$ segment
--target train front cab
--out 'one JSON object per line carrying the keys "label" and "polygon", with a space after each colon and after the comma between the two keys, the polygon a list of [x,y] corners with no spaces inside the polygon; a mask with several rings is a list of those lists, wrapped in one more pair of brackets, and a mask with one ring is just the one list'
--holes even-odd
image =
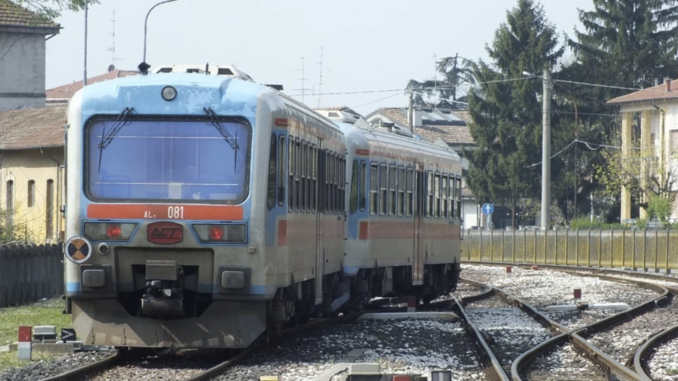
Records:
{"label": "train front cab", "polygon": [[[267,167],[274,110],[275,91],[244,81],[186,74],[164,74],[127,78],[89,86],[75,95],[68,109],[67,187],[65,269],[67,305],[78,337],[86,344],[132,347],[187,347],[244,348],[266,330],[269,307],[278,287],[274,274],[285,272],[284,261],[272,263],[264,241],[265,227],[267,171],[252,171]],[[160,97],[170,83],[176,92],[170,102]],[[129,115],[121,114],[127,107],[134,108]]]}

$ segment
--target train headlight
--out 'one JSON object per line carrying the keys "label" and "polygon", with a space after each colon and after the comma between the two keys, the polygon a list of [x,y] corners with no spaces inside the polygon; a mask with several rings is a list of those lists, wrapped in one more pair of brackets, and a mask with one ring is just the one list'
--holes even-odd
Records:
{"label": "train headlight", "polygon": [[136,227],[136,223],[85,223],[85,237],[94,241],[127,241],[130,237]]}
{"label": "train headlight", "polygon": [[243,224],[220,224],[218,225],[193,225],[193,227],[202,242],[221,243],[242,243],[246,242],[246,226]]}
{"label": "train headlight", "polygon": [[170,86],[167,86],[162,89],[161,94],[162,98],[167,101],[171,101],[175,99],[177,95],[177,91],[174,87]]}

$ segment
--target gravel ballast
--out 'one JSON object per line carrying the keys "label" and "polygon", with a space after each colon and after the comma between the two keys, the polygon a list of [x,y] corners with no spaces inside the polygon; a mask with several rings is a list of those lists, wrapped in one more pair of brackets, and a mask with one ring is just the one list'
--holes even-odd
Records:
{"label": "gravel ballast", "polygon": [[459,322],[454,322],[420,319],[404,319],[402,320],[362,320],[350,323],[335,325],[324,330],[306,333],[296,337],[284,340],[276,347],[256,354],[216,379],[221,380],[258,380],[258,377],[267,375],[278,376],[280,380],[311,380],[342,360],[351,350],[361,350],[365,352],[355,362],[380,362],[382,373],[397,374],[417,374],[429,376],[432,369],[447,369],[452,370],[454,378],[467,380],[484,379],[473,346]]}

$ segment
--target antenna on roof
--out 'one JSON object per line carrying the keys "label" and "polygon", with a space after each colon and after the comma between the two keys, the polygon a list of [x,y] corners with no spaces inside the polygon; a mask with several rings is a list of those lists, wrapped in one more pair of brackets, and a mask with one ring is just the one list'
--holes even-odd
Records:
{"label": "antenna on roof", "polygon": [[324,47],[321,47],[320,64],[320,71],[318,89],[318,106],[316,107],[320,107],[322,90],[322,82],[323,74],[322,76],[323,57],[323,53]]}

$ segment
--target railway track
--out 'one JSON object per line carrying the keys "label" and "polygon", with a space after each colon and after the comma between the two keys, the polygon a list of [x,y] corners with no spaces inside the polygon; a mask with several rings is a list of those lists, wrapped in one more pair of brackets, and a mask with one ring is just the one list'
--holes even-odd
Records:
{"label": "railway track", "polygon": [[[568,266],[539,266],[582,276],[592,276],[616,282],[629,282],[656,291],[658,296],[626,311],[618,313],[588,325],[574,329],[561,326],[559,334],[525,352],[514,361],[511,367],[511,379],[515,381],[524,380],[531,364],[539,357],[548,353],[559,347],[571,345],[577,353],[586,358],[603,371],[604,379],[615,380],[638,380],[647,381],[651,379],[646,372],[646,362],[652,349],[664,342],[678,336],[678,327],[669,328],[654,336],[639,347],[637,351],[625,361],[615,358],[591,343],[591,339],[597,336],[621,327],[630,322],[667,305],[678,292],[678,287],[664,286],[652,282],[665,282],[669,279],[651,274],[640,274],[633,272],[617,270],[593,271],[589,269],[573,269]],[[599,343],[605,342],[599,339]]]}
{"label": "railway track", "polygon": [[[325,328],[332,325],[356,320],[363,312],[339,317],[314,320],[303,325],[286,329],[277,334],[268,337],[264,336],[247,348],[236,354],[228,356],[226,360],[214,361],[208,365],[203,363],[193,376],[184,377],[177,375],[175,379],[187,381],[202,381],[209,380],[219,375],[248,357],[258,350],[270,340],[277,341],[308,331]],[[121,352],[96,362],[41,380],[45,381],[76,381],[96,379],[103,373],[115,368],[123,368],[131,364],[143,361],[139,356],[135,355],[137,351],[131,350],[128,352]]]}

